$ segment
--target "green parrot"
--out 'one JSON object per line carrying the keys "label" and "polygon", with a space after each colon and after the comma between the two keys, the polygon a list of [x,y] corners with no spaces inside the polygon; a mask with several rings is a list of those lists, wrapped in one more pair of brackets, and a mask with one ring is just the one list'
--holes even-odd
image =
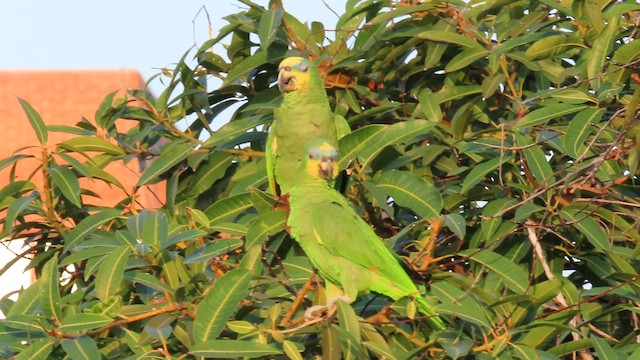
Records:
{"label": "green parrot", "polygon": [[301,57],[288,57],[279,64],[277,85],[284,96],[282,103],[274,112],[274,119],[267,138],[266,149],[266,162],[269,185],[273,192],[278,196],[287,194],[291,187],[304,152],[304,145],[313,138],[326,138],[336,143],[339,138],[350,131],[348,123],[340,116],[334,115],[330,107],[322,76],[313,62]]}
{"label": "green parrot", "polygon": [[[288,221],[291,236],[298,242],[325,282],[327,298],[327,307],[331,308],[337,299],[351,303],[356,300],[357,294],[371,291],[388,296],[394,300],[407,296],[415,299],[417,310],[428,317],[433,329],[444,329],[444,324],[421,296],[420,292],[402,267],[396,255],[386,247],[367,223],[359,217],[347,200],[331,186],[331,181],[337,174],[337,165],[338,151],[330,140],[316,139],[307,144],[301,165],[289,194],[290,213]],[[305,313],[306,318],[311,318],[311,313],[320,310],[314,307]]]}

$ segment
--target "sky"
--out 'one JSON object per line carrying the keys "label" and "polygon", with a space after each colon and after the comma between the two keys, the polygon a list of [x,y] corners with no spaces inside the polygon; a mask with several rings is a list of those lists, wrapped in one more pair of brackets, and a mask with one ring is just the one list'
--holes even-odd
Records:
{"label": "sky", "polygon": [[[201,44],[208,39],[208,19],[203,7],[207,10],[215,33],[226,24],[223,16],[242,11],[248,7],[235,0],[181,1],[155,0],[120,0],[98,1],[76,0],[17,0],[0,2],[0,14],[4,14],[0,26],[0,69],[104,69],[133,68],[139,70],[146,80],[162,69],[174,63],[192,46]],[[283,0],[284,9],[303,22],[318,21],[334,24],[337,18],[327,6],[339,13],[343,12],[346,0]],[[152,92],[158,94],[163,90],[159,81],[151,84]],[[269,0],[253,0],[258,4],[266,7]]]}

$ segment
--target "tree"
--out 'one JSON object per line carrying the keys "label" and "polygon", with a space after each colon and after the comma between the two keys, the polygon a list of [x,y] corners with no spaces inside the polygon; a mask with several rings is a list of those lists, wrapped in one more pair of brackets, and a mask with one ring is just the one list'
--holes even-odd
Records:
{"label": "tree", "polygon": [[[34,238],[31,265],[39,274],[37,283],[21,292],[17,301],[1,300],[7,319],[0,322],[0,353],[20,359],[69,358],[215,357],[330,358],[556,358],[564,356],[622,358],[638,354],[639,255],[638,121],[640,42],[637,38],[639,4],[601,0],[564,2],[517,0],[479,2],[349,1],[335,25],[300,23],[275,0],[268,9],[244,0],[247,10],[227,16],[228,25],[196,51],[197,66],[189,67],[186,55],[165,75],[168,87],[156,100],[146,91],[131,91],[126,98],[107,97],[93,120],[67,131],[86,134],[74,144],[61,144],[41,158],[45,183],[13,182],[1,191],[5,241],[27,236]],[[263,155],[265,135],[280,97],[274,83],[278,61],[289,55],[304,55],[319,62],[335,112],[345,117],[354,131],[339,141],[343,167],[351,169],[346,197],[424,284],[425,294],[448,324],[444,332],[432,332],[408,301],[393,303],[381,296],[364,296],[351,306],[340,303],[336,317],[305,324],[301,314],[323,290],[306,257],[283,230],[286,214],[267,191]],[[104,166],[137,158],[154,159],[138,180],[139,187],[166,181],[165,205],[157,212],[138,207],[133,194],[114,209],[91,206],[89,190],[67,185],[89,176],[115,184]],[[41,141],[49,130],[35,111],[27,114]],[[114,125],[122,119],[137,120],[135,128],[120,134]],[[24,158],[18,154],[1,162],[2,167],[20,166]],[[211,47],[226,43],[226,54],[217,54]],[[183,119],[193,119],[185,130],[175,128]],[[219,130],[211,127],[220,118],[226,121]],[[214,77],[223,82],[212,87]]]}

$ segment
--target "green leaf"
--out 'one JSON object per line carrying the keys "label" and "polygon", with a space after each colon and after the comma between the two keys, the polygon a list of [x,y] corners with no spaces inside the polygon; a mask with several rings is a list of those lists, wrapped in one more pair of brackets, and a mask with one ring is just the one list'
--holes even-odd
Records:
{"label": "green leaf", "polygon": [[485,219],[482,220],[481,227],[483,238],[486,241],[492,242],[494,235],[502,223],[502,217],[497,217],[493,218],[494,215],[511,206],[518,202],[514,198],[504,197],[491,201],[485,205],[482,211],[482,215]]}
{"label": "green leaf", "polygon": [[183,242],[194,240],[204,237],[207,233],[206,231],[199,229],[191,229],[184,231],[182,231],[168,238],[166,242],[162,243],[158,250],[158,251],[162,251],[170,246],[178,243]]}
{"label": "green leaf", "polygon": [[146,215],[142,229],[142,240],[144,244],[159,245],[165,243],[168,235],[168,221],[166,215],[161,211],[149,211]]}
{"label": "green leaf", "polygon": [[464,239],[466,234],[466,223],[465,219],[462,215],[455,213],[443,215],[444,223],[459,239]]}
{"label": "green leaf", "polygon": [[205,164],[201,164],[197,169],[192,179],[193,183],[189,186],[188,193],[190,195],[195,195],[200,194],[210,188],[213,184],[224,176],[226,171],[232,163],[231,161],[234,156],[230,154],[222,152],[214,152],[207,160]]}
{"label": "green leaf", "polygon": [[209,260],[216,257],[230,252],[243,246],[243,241],[239,239],[229,238],[220,238],[211,243],[206,244],[205,246],[198,249],[192,253],[184,259],[183,263],[187,264],[200,262]]}
{"label": "green leaf", "polygon": [[64,166],[59,166],[57,167],[49,168],[48,172],[51,177],[52,183],[62,192],[63,196],[77,207],[82,208],[82,203],[80,195],[80,186],[77,178],[73,172]]}
{"label": "green leaf", "polygon": [[632,41],[622,45],[616,51],[611,60],[612,60],[607,71],[606,81],[615,84],[620,84],[626,72],[630,72],[622,65],[631,63],[634,60],[640,58],[640,39],[637,38]]}
{"label": "green leaf", "polygon": [[23,159],[31,157],[32,156],[24,155],[12,155],[12,156],[5,158],[0,161],[0,170],[4,169],[4,168],[13,164]]}
{"label": "green leaf", "polygon": [[243,60],[238,64],[231,68],[226,78],[224,79],[223,86],[228,85],[233,82],[239,80],[245,76],[250,72],[262,65],[266,63],[268,59],[266,51],[258,51],[253,55],[248,57]]}
{"label": "green leaf", "polygon": [[376,187],[380,189],[393,199],[399,205],[410,209],[423,218],[438,218],[442,209],[442,199],[437,189],[431,184],[417,175],[404,171],[395,170],[393,171],[385,172],[375,178]]}
{"label": "green leaf", "polygon": [[472,168],[472,169],[463,180],[462,185],[460,192],[464,194],[466,193],[473,187],[482,181],[485,177],[488,174],[492,171],[496,170],[502,163],[511,159],[511,156],[506,156],[502,158],[502,159],[498,157],[488,160]]}
{"label": "green leaf", "polygon": [[395,359],[397,355],[393,353],[389,348],[382,345],[378,343],[371,341],[365,341],[364,340],[363,345],[379,356],[380,359]]}
{"label": "green leaf", "polygon": [[220,358],[225,359],[242,357],[249,358],[253,358],[264,357],[272,355],[281,355],[282,351],[270,345],[238,340],[212,340],[208,341],[197,343],[191,348],[189,354],[196,356],[200,356],[208,358]]}
{"label": "green leaf", "polygon": [[263,214],[256,218],[250,226],[247,231],[245,248],[250,248],[256,245],[267,241],[269,236],[272,236],[281,231],[285,228],[287,217],[287,212],[283,210],[275,210]]}
{"label": "green leaf", "polygon": [[71,251],[77,243],[81,241],[103,224],[120,216],[120,211],[113,209],[107,209],[85,218],[72,229],[64,236],[65,240],[64,251]]}
{"label": "green leaf", "polygon": [[108,302],[110,297],[116,294],[120,287],[124,276],[124,272],[131,253],[131,248],[127,245],[123,245],[116,249],[110,254],[105,257],[98,272],[95,283],[96,293],[97,297],[104,303]]}
{"label": "green leaf", "polygon": [[457,44],[466,47],[471,48],[480,49],[484,50],[480,44],[472,39],[460,34],[454,32],[433,30],[429,30],[420,33],[416,35],[416,37],[430,40],[439,42],[443,42]]}
{"label": "green leaf", "polygon": [[193,145],[190,143],[182,143],[176,142],[164,147],[160,154],[143,173],[136,186],[141,186],[158,181],[160,176],[162,175],[175,165],[185,159],[193,149]]}
{"label": "green leaf", "polygon": [[539,125],[545,123],[549,120],[580,111],[586,108],[588,106],[576,106],[572,104],[555,104],[546,106],[528,113],[515,123],[513,128],[517,129]]}
{"label": "green leaf", "polygon": [[86,331],[96,329],[108,324],[113,320],[106,316],[100,314],[86,313],[79,313],[77,314],[73,314],[66,317],[61,321],[58,331],[67,333],[79,331]]}
{"label": "green leaf", "polygon": [[584,46],[576,40],[573,36],[561,34],[562,35],[552,35],[539,40],[534,43],[526,50],[525,55],[531,60],[537,60],[555,57],[572,48],[578,46]]}
{"label": "green leaf", "polygon": [[418,136],[427,134],[435,127],[435,123],[425,120],[413,120],[409,121],[398,122],[389,126],[376,137],[374,138],[372,142],[366,145],[366,149],[358,154],[362,166],[366,167],[385,147],[402,143],[406,143],[413,139],[417,138]]}
{"label": "green leaf", "polygon": [[468,288],[464,291],[459,288],[454,286],[455,281],[439,281],[432,284],[431,288],[435,297],[438,298],[441,304],[436,305],[434,309],[436,313],[444,313],[459,317],[467,321],[489,328],[491,327],[485,313],[486,304],[480,303],[474,296],[469,293]]}
{"label": "green leaf", "polygon": [[585,92],[580,90],[574,89],[563,89],[565,90],[556,91],[552,92],[550,96],[555,99],[559,100],[566,103],[577,104],[588,102],[595,102],[595,100]]}
{"label": "green leaf", "polygon": [[277,9],[269,10],[265,11],[261,16],[258,27],[258,35],[260,39],[261,48],[266,52],[269,48],[269,47],[276,37],[277,31],[280,26],[282,18],[283,12],[283,8],[275,8]]}
{"label": "green leaf", "polygon": [[113,155],[125,155],[125,151],[120,147],[111,143],[108,141],[100,138],[89,136],[81,136],[64,141],[58,144],[58,147],[71,151],[80,153],[90,158],[85,152],[98,152]]}
{"label": "green leaf", "polygon": [[[210,351],[220,351],[221,347],[215,346],[211,347],[211,342],[206,341],[216,339],[225,326],[229,318],[235,311],[239,304],[249,293],[249,282],[251,278],[250,271],[243,269],[235,269],[228,272],[214,282],[212,286],[198,305],[195,313],[196,317],[193,324],[194,337],[198,344],[192,348],[192,354],[199,356],[206,356],[211,357],[213,353],[207,352]],[[234,357],[239,356],[239,353],[234,353]],[[216,345],[224,346],[221,343]],[[249,352],[244,356],[249,356]],[[206,354],[200,351],[206,351]],[[232,344],[239,344],[235,342]]]}
{"label": "green leaf", "polygon": [[464,50],[460,53],[451,59],[447,64],[444,70],[448,73],[460,70],[475,62],[475,61],[486,57],[490,52],[481,47],[475,47]]}
{"label": "green leaf", "polygon": [[506,81],[506,77],[503,73],[498,73],[491,76],[485,78],[482,83],[482,95],[483,99],[491,97],[498,89],[500,85]]}
{"label": "green leaf", "polygon": [[588,108],[581,111],[569,122],[564,139],[564,144],[567,154],[574,159],[580,158],[585,148],[584,144],[594,129],[594,125],[600,122],[605,110],[601,108]]}
{"label": "green leaf", "polygon": [[623,360],[629,358],[623,353],[615,350],[602,338],[598,337],[592,334],[590,338],[591,339],[593,346],[597,353],[599,360]]}
{"label": "green leaf", "polygon": [[41,307],[44,315],[55,322],[56,324],[60,322],[62,315],[61,296],[60,298],[59,286],[60,276],[58,270],[58,261],[57,256],[53,256],[45,265],[42,270],[38,284],[40,288],[39,295]]}
{"label": "green leaf", "polygon": [[547,186],[554,183],[556,180],[553,174],[553,170],[540,146],[535,144],[530,137],[518,133],[514,133],[517,146],[522,147],[522,152],[526,161],[526,165],[537,182],[539,187]]}
{"label": "green leaf", "polygon": [[598,35],[593,43],[593,46],[587,60],[587,74],[591,81],[590,83],[592,88],[596,90],[599,89],[602,82],[603,74],[603,68],[609,54],[612,51],[614,43],[620,34],[620,17],[614,17],[607,19],[608,24],[606,26]]}
{"label": "green leaf", "polygon": [[50,359],[50,355],[56,340],[50,338],[41,339],[33,340],[29,341],[29,345],[26,349],[21,351],[15,358],[15,360],[46,360]]}
{"label": "green leaf", "polygon": [[46,334],[41,323],[42,319],[40,317],[28,315],[14,315],[2,320],[2,325],[8,328],[20,330],[25,330],[32,334],[41,333]]}
{"label": "green leaf", "polygon": [[82,336],[72,339],[61,339],[61,345],[63,349],[69,356],[73,360],[93,360],[102,358],[102,356],[98,349],[96,342],[92,338],[88,336]]}
{"label": "green leaf", "polygon": [[7,210],[7,214],[5,220],[5,226],[4,233],[9,234],[13,229],[15,220],[19,217],[23,215],[23,211],[28,208],[31,204],[39,195],[35,192],[25,197],[22,197],[14,201],[10,205]]}
{"label": "green leaf", "polygon": [[609,237],[605,231],[595,219],[591,216],[589,211],[585,211],[577,208],[564,207],[559,213],[562,218],[571,223],[579,232],[583,234],[596,249],[600,251],[611,249],[611,245],[609,242]]}
{"label": "green leaf", "polygon": [[32,315],[36,310],[40,300],[39,295],[41,286],[39,285],[41,280],[38,280],[25,289],[20,292],[18,298],[15,302],[11,307],[9,311],[4,314],[9,317],[16,315]]}
{"label": "green leaf", "polygon": [[21,98],[17,98],[30,123],[36,134],[37,138],[41,145],[45,146],[48,140],[48,133],[45,125],[39,113],[25,100]]}
{"label": "green leaf", "polygon": [[[297,343],[295,343],[289,340],[284,340],[283,343],[283,349],[285,353],[289,358],[289,359],[296,360],[303,360],[303,358],[299,349],[297,345],[300,345]],[[304,351],[304,346],[303,349]]]}
{"label": "green leaf", "polygon": [[510,289],[519,294],[525,293],[529,285],[528,275],[519,267],[514,262],[503,256],[487,250],[479,251],[479,252],[475,249],[470,249],[460,253],[461,256],[467,256],[472,260],[484,265],[498,275]]}
{"label": "green leaf", "polygon": [[152,275],[138,271],[128,271],[124,273],[124,279],[131,282],[135,283],[139,283],[144,285],[150,288],[163,292],[167,292],[172,294],[176,291],[172,287],[164,283],[159,279]]}
{"label": "green leaf", "polygon": [[353,308],[347,303],[341,300],[337,300],[337,307],[341,337],[340,335],[342,346],[343,358],[348,359],[361,359],[366,357],[366,353],[362,347],[361,342],[361,336],[359,322]]}
{"label": "green leaf", "polygon": [[369,148],[369,144],[387,128],[385,125],[379,125],[375,124],[362,127],[341,138],[339,141],[339,148],[341,157],[338,168],[343,169],[346,167],[350,160],[355,159],[359,153],[363,152]]}
{"label": "green leaf", "polygon": [[442,112],[440,107],[438,101],[437,97],[429,89],[425,89],[420,92],[418,97],[420,106],[425,117],[430,121],[438,123],[442,121]]}
{"label": "green leaf", "polygon": [[251,195],[248,191],[247,192],[220,199],[205,210],[205,214],[209,217],[211,226],[217,225],[219,223],[229,221],[248,209],[252,207]]}

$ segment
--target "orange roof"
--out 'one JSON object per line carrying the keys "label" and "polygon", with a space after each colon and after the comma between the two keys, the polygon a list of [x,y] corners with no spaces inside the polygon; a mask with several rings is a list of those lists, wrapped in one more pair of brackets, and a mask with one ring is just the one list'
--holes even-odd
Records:
{"label": "orange roof", "polygon": [[[39,143],[18,100],[22,98],[29,102],[41,116],[47,125],[75,125],[84,117],[93,122],[95,112],[107,94],[117,90],[124,91],[128,89],[143,89],[145,84],[139,72],[131,69],[117,69],[115,70],[0,70],[0,120],[3,124],[4,135],[0,147],[0,159],[10,156],[17,150],[29,146],[35,147],[19,152],[40,156]],[[80,183],[101,195],[102,201],[84,197],[88,203],[111,206],[128,195],[116,187],[110,186],[99,180],[82,179]],[[112,164],[106,170],[118,178],[130,194],[138,179],[140,171],[136,162],[126,164]],[[145,207],[156,208],[161,205],[159,199],[164,199],[164,189],[157,185],[139,193],[138,202]],[[22,180],[26,179],[38,164],[38,160],[29,160],[18,168],[17,177]],[[57,144],[73,136],[68,134],[50,132],[47,147],[53,150]],[[8,182],[9,169],[4,169],[0,174],[0,187],[6,186]],[[122,120],[124,128],[132,126],[133,122]]]}

